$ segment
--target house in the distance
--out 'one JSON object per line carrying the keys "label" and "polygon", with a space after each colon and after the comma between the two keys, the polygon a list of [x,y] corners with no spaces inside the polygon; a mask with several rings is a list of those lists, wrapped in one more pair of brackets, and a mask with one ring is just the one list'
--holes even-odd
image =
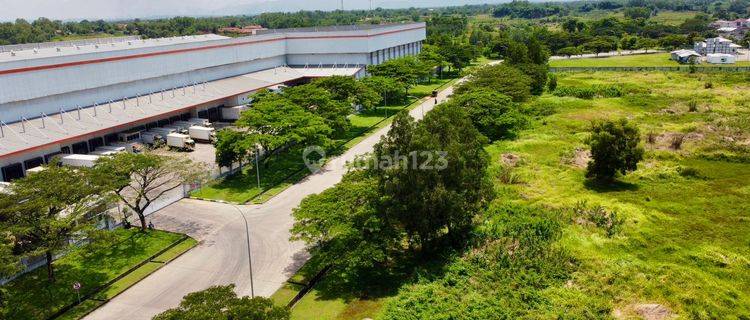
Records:
{"label": "house in the distance", "polygon": [[693,50],[681,49],[683,50],[676,50],[671,52],[671,59],[680,63],[697,63],[700,61],[701,55]]}
{"label": "house in the distance", "polygon": [[267,30],[267,29],[259,25],[249,25],[241,28],[235,27],[223,27],[218,29],[218,32],[221,33],[227,34],[228,33],[236,34],[251,35],[255,35],[258,31],[263,30]]}
{"label": "house in the distance", "polygon": [[737,49],[741,47],[730,40],[722,37],[717,37],[715,38],[710,38],[700,42],[696,42],[694,46],[694,51],[702,55],[713,54],[718,53],[722,54],[726,54],[737,55]]}

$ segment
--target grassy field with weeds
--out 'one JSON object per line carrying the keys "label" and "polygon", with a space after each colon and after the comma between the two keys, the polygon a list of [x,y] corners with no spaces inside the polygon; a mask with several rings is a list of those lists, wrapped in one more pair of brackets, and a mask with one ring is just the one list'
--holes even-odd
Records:
{"label": "grassy field with weeds", "polygon": [[[487,148],[492,158],[491,170],[498,196],[485,215],[477,218],[475,236],[464,248],[449,249],[433,262],[422,262],[407,269],[397,281],[381,280],[392,291],[371,293],[366,297],[354,297],[326,279],[293,308],[293,319],[319,319],[318,310],[328,310],[325,319],[385,319],[527,318],[706,319],[750,317],[750,173],[750,78],[743,74],[635,73],[558,73],[559,87],[618,86],[621,96],[581,99],[547,94],[526,103],[523,108],[536,116],[531,126],[520,133],[515,140],[497,142]],[[647,154],[637,170],[608,186],[589,183],[584,176],[589,154],[585,143],[592,120],[624,118],[638,125]],[[283,300],[295,294],[296,287],[277,293]]]}
{"label": "grassy field with weeds", "polygon": [[[668,67],[687,66],[670,59],[670,53],[652,53],[650,54],[626,55],[620,56],[571,59],[550,60],[550,67]],[[723,65],[703,63],[698,65],[702,67],[717,67],[740,66],[749,66],[750,62],[746,61],[737,61],[735,64]]]}
{"label": "grassy field with weeds", "polygon": [[[14,280],[3,286],[7,293],[11,319],[45,319],[66,306],[76,301],[76,294],[71,288],[74,283],[79,282],[82,286],[81,293],[82,297],[112,280],[154,255],[180,240],[184,235],[160,231],[141,232],[137,229],[118,229],[113,231],[113,242],[100,245],[87,245],[77,248],[54,262],[56,280],[53,284],[47,281],[46,268],[41,267]],[[96,294],[94,299],[85,301],[62,316],[61,319],[78,319],[158,269],[179,255],[196,245],[196,240],[188,238],[151,261]]]}

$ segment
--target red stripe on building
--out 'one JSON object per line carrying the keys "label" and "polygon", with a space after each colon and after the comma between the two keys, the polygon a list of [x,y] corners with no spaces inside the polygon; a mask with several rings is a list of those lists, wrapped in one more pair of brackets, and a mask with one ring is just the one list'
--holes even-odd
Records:
{"label": "red stripe on building", "polygon": [[64,63],[36,66],[5,70],[0,70],[0,75],[11,74],[35,71],[69,67],[82,65],[93,64],[117,61],[134,59],[165,55],[215,49],[228,47],[241,46],[251,44],[280,41],[290,39],[296,40],[299,39],[324,39],[347,38],[366,38],[415,30],[426,28],[421,26],[412,28],[399,30],[390,31],[368,35],[353,35],[331,36],[301,36],[297,37],[289,36],[282,38],[246,41],[242,42],[193,48],[181,49],[167,51],[139,54],[114,57],[79,61]]}

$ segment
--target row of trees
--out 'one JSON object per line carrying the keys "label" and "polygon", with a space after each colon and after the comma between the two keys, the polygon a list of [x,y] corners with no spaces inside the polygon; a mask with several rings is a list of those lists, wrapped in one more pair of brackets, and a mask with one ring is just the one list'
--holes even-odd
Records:
{"label": "row of trees", "polygon": [[52,261],[56,254],[63,252],[72,245],[83,240],[91,241],[106,240],[107,232],[97,228],[100,221],[99,214],[105,213],[113,203],[120,202],[127,208],[123,223],[128,226],[127,216],[131,213],[137,214],[142,232],[148,230],[144,212],[153,202],[172,190],[181,187],[183,183],[202,180],[203,171],[200,166],[187,160],[151,154],[136,154],[122,153],[109,158],[101,158],[94,168],[73,168],[53,162],[41,171],[15,181],[6,191],[0,194],[0,249],[0,259],[3,263],[1,277],[12,275],[21,268],[20,262],[25,258],[42,256],[46,258],[48,281],[55,282],[55,275]]}

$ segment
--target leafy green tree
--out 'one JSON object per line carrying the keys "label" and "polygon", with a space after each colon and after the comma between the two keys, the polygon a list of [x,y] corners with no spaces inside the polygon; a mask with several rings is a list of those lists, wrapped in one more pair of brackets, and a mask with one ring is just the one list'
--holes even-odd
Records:
{"label": "leafy green tree", "polygon": [[527,63],[513,66],[520,70],[524,73],[531,79],[530,88],[530,93],[533,95],[541,95],[544,91],[548,78],[548,66],[545,64],[539,64]]}
{"label": "leafy green tree", "polygon": [[511,97],[516,102],[521,102],[527,100],[531,94],[531,87],[532,79],[524,73],[518,69],[504,64],[495,65],[483,67],[477,70],[470,76],[468,80],[458,86],[455,91],[458,94],[470,91],[474,88],[486,88]]}
{"label": "leafy green tree", "polygon": [[380,76],[392,78],[401,83],[404,87],[408,95],[408,89],[417,84],[420,79],[426,79],[430,73],[430,67],[425,64],[415,57],[406,57],[389,60],[381,64],[368,66],[367,71],[374,76]]}
{"label": "leafy green tree", "polygon": [[603,52],[608,52],[613,51],[617,49],[617,44],[610,39],[606,37],[597,37],[592,40],[583,44],[584,48],[596,54],[596,56]]}
{"label": "leafy green tree", "polygon": [[652,10],[646,7],[628,7],[623,10],[623,12],[624,16],[629,19],[647,19],[651,17],[652,11]]}
{"label": "leafy green tree", "polygon": [[110,157],[103,157],[98,160],[92,172],[94,183],[114,193],[123,204],[137,215],[142,231],[147,231],[147,225],[145,215],[147,210],[154,202],[175,190],[181,190],[183,184],[200,182],[205,179],[206,169],[199,163],[194,163],[189,158],[160,155],[153,153],[119,153]]}
{"label": "leafy green tree", "polygon": [[580,48],[576,47],[566,47],[559,49],[557,52],[557,54],[565,56],[569,58],[574,55],[578,55],[582,53],[581,52]]}
{"label": "leafy green tree", "polygon": [[253,107],[243,112],[237,122],[237,126],[244,131],[245,141],[249,150],[255,149],[255,145],[260,145],[265,152],[273,153],[280,149],[294,145],[315,145],[328,146],[331,142],[329,136],[334,132],[323,117],[307,111],[298,105],[285,99],[276,99],[272,100],[264,99],[259,102],[255,103]]}
{"label": "leafy green tree", "polygon": [[393,251],[398,250],[400,236],[395,225],[391,223],[377,204],[379,197],[376,180],[364,171],[356,170],[346,174],[341,182],[319,194],[309,196],[303,200],[298,208],[294,209],[293,214],[296,221],[291,231],[292,239],[304,241],[310,246],[310,252],[319,264],[333,267],[332,272],[342,275],[356,275],[356,278],[363,278],[377,269],[385,268]]}
{"label": "leafy green tree", "polygon": [[406,91],[402,85],[395,80],[391,78],[379,76],[372,76],[361,79],[363,85],[367,86],[381,95],[383,104],[396,104],[405,102],[407,98]]}
{"label": "leafy green tree", "polygon": [[352,105],[358,105],[367,110],[373,109],[380,103],[382,98],[378,92],[373,88],[352,77],[344,76],[335,76],[317,79],[312,84],[330,91],[332,99]]}
{"label": "leafy green tree", "polygon": [[[47,275],[50,282],[56,281],[52,262],[55,254],[68,249],[74,241],[84,239],[97,233],[95,225],[98,221],[91,215],[104,212],[109,199],[101,195],[103,190],[92,182],[87,170],[52,164],[41,171],[27,176],[14,182],[9,188],[7,193],[0,193],[0,213],[4,236],[11,238],[16,251],[22,253],[23,258],[44,255],[46,259]],[[13,271],[13,267],[5,271]]]}
{"label": "leafy green tree", "polygon": [[617,121],[611,121],[595,122],[592,126],[591,135],[587,142],[591,149],[591,154],[592,160],[588,162],[587,173],[587,177],[606,182],[612,181],[618,173],[623,175],[629,172],[637,169],[637,164],[643,159],[644,149],[639,145],[640,141],[640,136],[638,128],[634,125],[629,123],[624,119]]}
{"label": "leafy green tree", "polygon": [[446,58],[439,53],[439,48],[432,45],[424,45],[421,51],[417,58],[430,68],[436,68],[439,75],[441,75],[443,69],[447,63]]}
{"label": "leafy green tree", "polygon": [[230,129],[222,129],[217,132],[215,147],[215,162],[222,167],[231,167],[234,163],[242,161],[249,154],[251,150],[248,150],[248,145],[244,143],[245,135],[238,131]]}
{"label": "leafy green tree", "polygon": [[555,74],[551,73],[549,75],[549,79],[547,84],[548,92],[553,92],[556,90],[557,86],[557,77]]}
{"label": "leafy green tree", "polygon": [[669,35],[658,39],[659,45],[666,49],[671,50],[677,49],[687,45],[689,42],[688,37],[684,35]]}
{"label": "leafy green tree", "polygon": [[448,106],[457,106],[465,109],[474,126],[485,136],[492,141],[514,137],[518,130],[522,128],[528,123],[528,119],[520,112],[517,104],[513,102],[511,98],[503,94],[486,89],[480,88],[456,96],[448,102]]}
{"label": "leafy green tree", "polygon": [[[374,157],[381,164],[371,168],[377,180],[381,201],[379,208],[399,223],[409,237],[409,243],[418,245],[425,251],[430,252],[435,241],[445,235],[452,237],[461,237],[473,218],[494,196],[486,171],[489,159],[483,147],[488,141],[472,124],[464,109],[439,105],[418,124],[405,112],[400,112],[394,120],[391,131],[375,146]],[[387,161],[387,166],[379,161]]]}
{"label": "leafy green tree", "polygon": [[234,291],[234,285],[228,285],[226,286],[214,286],[202,291],[191,293],[185,296],[179,306],[176,308],[168,310],[154,317],[154,320],[248,320],[286,320],[290,319],[290,312],[288,308],[284,307],[276,306],[272,300],[264,297],[257,297],[253,298],[245,297],[239,298]]}
{"label": "leafy green tree", "polygon": [[343,135],[348,129],[350,125],[348,116],[352,113],[353,109],[350,102],[344,102],[335,100],[333,94],[324,88],[313,85],[301,85],[285,89],[281,96],[287,100],[303,108],[307,111],[323,118],[328,126],[333,130],[333,134],[337,136]]}

